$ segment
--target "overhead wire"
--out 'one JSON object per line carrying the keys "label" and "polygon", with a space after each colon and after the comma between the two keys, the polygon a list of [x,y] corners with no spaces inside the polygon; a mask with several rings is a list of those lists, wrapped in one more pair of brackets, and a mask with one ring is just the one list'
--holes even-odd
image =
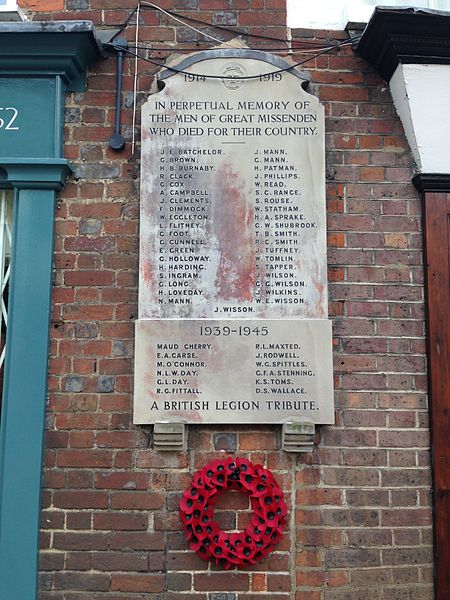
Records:
{"label": "overhead wire", "polygon": [[[174,48],[172,47],[159,47],[148,45],[130,45],[127,47],[137,50],[144,50],[158,52],[173,52]],[[175,52],[198,52],[206,50],[213,52],[219,52],[223,50],[223,47],[214,47],[200,50],[198,47],[183,47],[181,48],[177,47]],[[298,49],[296,48],[292,50],[297,54],[312,53],[327,49],[331,49],[335,48],[335,45],[330,45],[326,46],[319,46],[312,48]],[[273,48],[264,46],[261,51],[285,53],[286,55],[287,49]],[[243,49],[243,47],[239,47],[239,49]],[[345,41],[349,43],[349,40]]]}
{"label": "overhead wire", "polygon": [[184,26],[198,33],[203,36],[216,42],[221,44],[226,45],[232,48],[238,48],[234,45],[219,39],[190,25],[170,12],[157,5],[150,2],[142,1],[138,4],[142,7],[148,6],[165,14],[177,22],[181,23]]}
{"label": "overhead wire", "polygon": [[[210,27],[245,37],[255,38],[273,41],[276,41],[288,44],[292,41],[288,38],[281,38],[262,34],[258,34],[253,32],[249,32],[235,28],[218,24],[213,24],[208,22],[189,15],[183,15],[183,18],[186,20],[209,26]],[[168,10],[166,12],[170,14],[178,14]]]}
{"label": "overhead wire", "polygon": [[[289,44],[291,40],[287,38],[282,38],[249,32],[235,28],[218,24],[214,24],[189,15],[182,15],[183,19],[194,22],[221,30],[245,37],[257,38]],[[178,13],[166,9],[162,9],[155,4],[143,0],[139,3],[144,7],[148,5],[170,16],[181,17]]]}
{"label": "overhead wire", "polygon": [[131,12],[128,16],[124,23],[120,26],[119,30],[113,35],[110,41],[111,42],[123,32],[124,30],[129,24],[131,20],[135,13],[139,11],[139,8],[140,4],[138,4]]}
{"label": "overhead wire", "polygon": [[[190,27],[185,21],[190,21],[216,29],[244,37],[259,39],[283,43],[290,46],[292,40],[288,38],[283,38],[250,32],[240,29],[218,24],[214,24],[204,20],[188,15],[181,15],[177,12],[165,9],[153,3],[141,0],[135,8],[130,13],[125,21],[114,35],[111,41],[121,33],[128,25],[139,8],[147,8],[159,11],[167,16],[176,20],[185,26]],[[214,41],[222,43],[225,41],[208,34],[196,28],[191,28],[195,31],[206,37],[210,37]],[[322,44],[324,43],[317,40],[302,40],[302,44],[307,45]],[[330,42],[335,38],[326,38]]]}
{"label": "overhead wire", "polygon": [[[158,48],[139,45],[140,12],[142,8],[148,8],[159,11],[182,25],[215,42],[220,44],[222,48],[210,48],[209,50],[221,50],[225,46],[235,49],[243,49],[242,47],[233,45],[192,26],[181,19],[178,15],[151,2],[141,0],[128,16],[126,20],[105,46],[115,47],[113,40],[122,33],[130,23],[134,15],[136,15],[135,45],[130,47],[137,51],[135,52],[128,47],[121,47],[122,52],[134,57],[133,113],[132,128],[132,153],[134,152],[135,142],[135,130],[137,106],[138,63],[139,59],[171,72],[185,74],[204,79],[227,79],[222,75],[197,74],[175,67],[171,67],[139,54],[139,50],[154,51],[170,51],[173,47]],[[233,76],[233,79],[244,80],[258,79],[289,71],[333,50],[352,44],[361,36],[356,36],[335,44],[324,46],[315,45],[308,48],[292,48],[292,40],[285,39],[246,32],[220,25],[215,25],[194,17],[182,16],[185,19],[248,38],[257,38],[287,44],[287,48],[270,49],[273,52],[279,52],[314,53],[304,59],[284,68],[280,68],[270,72],[246,76]],[[200,52],[200,49],[177,48],[178,51],[191,51]],[[319,44],[322,42],[307,40],[303,42]],[[264,47],[267,52],[269,48]]]}
{"label": "overhead wire", "polygon": [[[326,48],[318,52],[313,55],[286,67],[277,69],[273,71],[265,73],[261,73],[253,75],[239,76],[234,76],[231,78],[238,80],[245,80],[258,79],[261,77],[271,76],[280,73],[287,72],[335,49],[352,44],[360,37],[355,35],[355,37]],[[223,75],[215,75],[199,73],[194,73],[175,67],[168,66],[162,63],[147,57],[140,56],[139,54],[128,49],[122,49],[125,53],[138,58],[163,69],[166,69],[175,73],[185,74],[196,77],[208,79],[226,79],[227,77]]]}

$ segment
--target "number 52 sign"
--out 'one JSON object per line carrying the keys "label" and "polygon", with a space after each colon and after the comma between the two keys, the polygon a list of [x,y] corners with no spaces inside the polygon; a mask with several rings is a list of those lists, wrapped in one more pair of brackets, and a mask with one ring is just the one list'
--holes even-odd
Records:
{"label": "number 52 sign", "polygon": [[5,130],[19,130],[19,126],[15,123],[19,113],[15,107],[4,107],[0,106],[0,130],[4,129]]}
{"label": "number 52 sign", "polygon": [[50,158],[61,156],[61,135],[59,128],[55,130],[55,111],[59,103],[59,96],[64,93],[64,88],[53,78],[33,78],[0,77],[0,157],[11,159],[18,157],[36,158],[44,156]]}

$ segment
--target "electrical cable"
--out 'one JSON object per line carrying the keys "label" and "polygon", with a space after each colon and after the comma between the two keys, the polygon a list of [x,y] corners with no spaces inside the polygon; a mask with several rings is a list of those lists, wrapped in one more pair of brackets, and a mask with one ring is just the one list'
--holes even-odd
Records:
{"label": "electrical cable", "polygon": [[[163,13],[186,26],[189,27],[182,19],[200,24],[247,38],[252,38],[278,42],[285,44],[289,47],[293,40],[285,38],[281,38],[248,32],[223,25],[216,25],[194,17],[180,14],[163,8],[153,3],[141,1],[131,12],[121,27],[113,36],[112,41],[126,28],[137,11],[138,7],[147,8],[153,10],[158,10]],[[209,35],[195,28],[190,27],[195,31],[206,37],[208,37],[216,42],[223,43],[224,41]],[[302,40],[302,44],[309,44],[324,43],[312,40]],[[331,42],[334,38],[329,38],[326,40]]]}
{"label": "electrical cable", "polygon": [[[200,52],[206,50],[210,52],[219,52],[223,50],[223,48],[214,47],[201,50],[198,47],[194,48],[185,47],[181,48],[177,47],[176,48],[168,47],[163,48],[161,47],[146,46],[140,45],[130,45],[127,47],[137,50],[146,50],[158,52],[172,52],[176,49],[176,52]],[[320,47],[305,49],[295,49],[291,51],[296,54],[307,53],[312,53],[327,49],[332,49],[336,46],[318,46]],[[261,51],[268,52],[277,52],[285,54],[287,53],[287,49],[271,48],[264,47]],[[242,47],[238,48],[242,50]]]}
{"label": "electrical cable", "polygon": [[[241,80],[248,80],[275,75],[279,73],[287,72],[335,49],[338,49],[353,43],[361,36],[356,36],[345,41],[332,46],[287,67],[278,69],[267,73],[262,73],[254,75],[242,76],[233,76],[232,79]],[[158,67],[180,74],[187,74],[195,77],[209,79],[227,79],[227,77],[222,75],[211,75],[194,73],[174,67],[167,66],[161,63],[146,57],[139,56],[139,54],[128,49],[124,49],[124,52],[132,56],[137,57]]]}
{"label": "electrical cable", "polygon": [[177,22],[190,29],[198,33],[203,36],[221,44],[226,45],[232,48],[238,48],[235,46],[200,30],[190,25],[168,11],[150,2],[141,1],[139,4],[140,7],[150,7],[161,12],[165,14]]}
{"label": "electrical cable", "polygon": [[[300,46],[291,49],[267,46],[266,45],[254,47],[251,49],[257,49],[263,51],[276,51],[285,53],[290,51],[297,52],[308,51],[313,52],[316,50],[321,50],[328,47],[334,47],[336,44],[329,44],[317,43],[317,45],[306,46],[304,47]],[[157,51],[173,51],[175,47],[168,45],[164,47],[152,46],[147,45],[147,46],[142,45],[140,46],[136,46],[137,49],[151,49]],[[179,47],[180,44],[177,44],[176,51],[189,51],[193,52],[201,50],[200,49],[198,44],[194,47],[183,46]],[[213,46],[205,49],[213,51],[219,51],[223,49],[221,47]],[[148,44],[155,43],[150,41]],[[238,48],[242,50],[242,47]],[[349,41],[348,39],[344,41]]]}
{"label": "electrical cable", "polygon": [[[220,75],[205,75],[192,73],[175,67],[169,67],[162,63],[139,55],[139,50],[156,51],[168,51],[173,50],[171,46],[159,49],[139,45],[139,32],[140,10],[146,7],[159,11],[185,26],[195,31],[203,36],[221,44],[222,48],[227,46],[236,49],[242,49],[219,39],[191,26],[178,18],[177,14],[166,10],[150,2],[140,1],[128,16],[124,23],[105,46],[116,48],[113,42],[124,30],[130,23],[136,13],[136,27],[134,52],[128,48],[120,49],[125,53],[134,57],[133,115],[132,130],[132,153],[134,153],[135,141],[135,131],[137,104],[138,78],[138,60],[140,59],[153,65],[177,73],[186,74],[204,79],[227,79]],[[212,24],[193,17],[185,17],[186,19],[248,38],[255,38],[269,40],[286,44],[288,48],[276,49],[269,49],[273,52],[304,53],[316,52],[313,55],[285,68],[278,69],[272,72],[249,76],[237,76],[232,79],[245,80],[257,79],[263,76],[270,76],[289,71],[333,50],[352,44],[362,36],[356,36],[330,46],[320,46],[316,45],[309,48],[292,48],[292,40],[284,39],[239,31],[228,27]],[[322,43],[318,41],[303,40],[302,43],[317,44]],[[186,48],[177,48],[178,51],[192,51]],[[220,50],[221,48],[210,48],[209,50]],[[197,47],[193,51],[202,52]],[[270,50],[265,46],[264,50]]]}
{"label": "electrical cable", "polygon": [[121,34],[126,27],[127,27],[135,13],[139,11],[139,3],[134,10],[130,13],[125,21],[119,29],[110,40],[112,42],[115,38]]}
{"label": "electrical cable", "polygon": [[[203,20],[191,16],[183,15],[182,18],[194,22],[212,27],[216,29],[225,31],[246,37],[252,37],[256,38],[263,39],[280,42],[288,44],[291,40],[260,34],[251,33],[236,29],[226,26],[213,24]],[[157,9],[162,11],[171,16],[182,16],[177,13],[173,11],[162,9],[151,3],[143,1],[139,3],[144,6],[147,5],[151,5]]]}

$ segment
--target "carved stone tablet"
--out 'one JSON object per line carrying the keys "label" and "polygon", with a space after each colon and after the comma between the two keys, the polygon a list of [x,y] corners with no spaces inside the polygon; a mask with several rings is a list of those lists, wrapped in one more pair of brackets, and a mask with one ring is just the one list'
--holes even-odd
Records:
{"label": "carved stone tablet", "polygon": [[332,396],[332,370],[330,347],[331,323],[327,320],[182,320],[167,319],[163,320],[139,320],[137,326],[135,410],[134,423],[151,423],[165,419],[195,423],[277,423],[303,417],[317,423],[334,423],[333,404],[329,401]]}
{"label": "carved stone tablet", "polygon": [[[160,343],[189,343],[186,336],[192,333],[190,319],[203,319],[205,327],[220,326],[206,323],[208,319],[252,319],[271,320],[271,339],[283,341],[286,335],[285,319],[294,333],[305,331],[294,320],[323,320],[327,323],[327,282],[323,108],[315,97],[303,90],[306,77],[275,56],[248,50],[219,50],[192,55],[160,75],[160,91],[152,95],[142,108],[141,222],[139,289],[139,320],[153,319],[152,325],[138,324],[137,333],[136,417],[140,423],[164,418],[165,411],[148,411],[148,390],[139,378],[151,378],[155,347],[147,339],[148,335],[156,336]],[[217,391],[207,402],[238,400],[241,393],[250,399],[254,386],[254,365],[248,373],[243,363],[233,380],[241,384],[218,387],[206,385],[206,380],[215,381],[210,366],[202,371],[203,392]],[[330,422],[331,389],[328,383],[324,387],[313,385],[309,394],[316,404],[310,417],[317,422]],[[252,353],[253,343],[238,341],[236,335],[229,334],[217,347],[225,361],[231,361],[236,351]],[[285,417],[278,411],[266,411],[266,397],[257,411],[244,411],[239,417],[250,422],[276,422]],[[320,353],[327,356],[324,364],[330,365],[331,329],[311,324],[308,334],[320,336]],[[184,418],[198,422],[223,422],[223,413],[209,409],[205,413],[184,411]],[[316,373],[330,381],[331,372],[314,367]],[[177,396],[173,386],[164,386],[166,396]],[[280,393],[270,391],[264,394],[275,401]],[[316,396],[326,391],[327,398],[321,397],[321,409]],[[166,319],[180,320],[167,326]],[[181,342],[174,340],[175,331]]]}
{"label": "carved stone tablet", "polygon": [[[142,110],[142,185],[140,296],[140,318],[171,317],[265,317],[323,318],[327,316],[324,133],[323,109],[316,98],[303,90],[301,78],[263,61],[239,58],[219,58],[200,61],[180,69],[193,75],[180,73],[168,78],[165,89],[149,98]],[[227,77],[257,76],[248,80],[227,79]],[[217,79],[197,77],[194,73],[214,75]]]}

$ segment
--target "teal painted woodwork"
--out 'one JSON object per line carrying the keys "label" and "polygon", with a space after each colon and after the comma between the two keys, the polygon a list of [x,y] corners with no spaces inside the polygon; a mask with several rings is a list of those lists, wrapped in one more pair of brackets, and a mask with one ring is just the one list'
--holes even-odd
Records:
{"label": "teal painted woodwork", "polygon": [[60,76],[68,91],[83,91],[85,87],[86,68],[103,56],[100,44],[97,39],[95,27],[91,21],[65,21],[43,22],[36,21],[15,23],[0,22],[0,76],[8,75],[25,77],[36,76]]}
{"label": "teal painted woodwork", "polygon": [[7,354],[5,368],[4,400],[1,425],[1,458],[0,467],[2,474],[0,493],[0,582],[5,599],[34,598],[36,593],[37,573],[42,442],[46,401],[48,337],[52,267],[53,217],[55,191],[51,190],[20,190],[16,193],[14,214],[13,257],[9,301],[9,321],[7,333]]}
{"label": "teal painted woodwork", "polygon": [[0,158],[0,186],[2,183],[2,172],[3,174],[5,187],[39,189],[61,189],[72,170],[67,160],[62,158],[56,159],[44,158],[46,159],[4,158]]}
{"label": "teal painted woodwork", "polygon": [[62,91],[62,83],[60,77],[44,78],[22,78],[10,77],[0,79],[0,156],[21,157],[46,157],[53,158],[61,155],[61,115],[56,113],[64,106],[61,101]]}
{"label": "teal painted woodwork", "polygon": [[65,159],[25,160],[2,159],[0,163],[4,171],[5,183],[15,189],[13,229],[12,268],[10,283],[7,348],[4,377],[3,402],[0,429],[0,598],[27,598],[34,600],[37,594],[38,550],[43,437],[47,391],[47,372],[53,244],[53,231],[55,196],[71,170]]}
{"label": "teal painted woodwork", "polygon": [[0,186],[14,189],[14,223],[6,355],[0,435],[0,600],[37,600],[38,546],[43,439],[47,391],[47,370],[53,249],[53,224],[55,197],[71,170],[62,153],[64,94],[67,90],[78,91],[84,90],[86,67],[102,56],[92,23],[83,21],[47,23],[0,23],[0,110],[0,164]]}

